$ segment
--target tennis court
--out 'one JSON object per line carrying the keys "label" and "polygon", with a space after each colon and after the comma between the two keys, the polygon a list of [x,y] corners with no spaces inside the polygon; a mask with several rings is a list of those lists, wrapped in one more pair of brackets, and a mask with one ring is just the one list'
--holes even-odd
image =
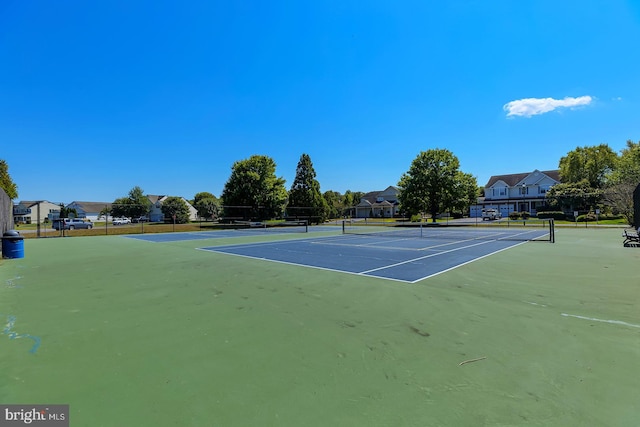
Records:
{"label": "tennis court", "polygon": [[[480,238],[465,243],[460,240],[343,235],[340,227],[309,229],[309,233],[225,232],[220,234],[180,233],[153,242],[117,236],[26,239],[24,259],[0,260],[0,318],[5,326],[0,334],[0,402],[70,404],[70,425],[135,426],[176,425],[222,425],[475,426],[479,425],[628,426],[637,424],[639,379],[635,367],[640,356],[640,329],[638,281],[639,250],[623,247],[619,229],[558,229],[556,244]],[[455,257],[430,246],[447,245],[452,249],[475,243],[493,248],[491,257],[472,252],[474,260],[419,281],[393,273],[391,281],[362,271],[378,267],[368,259],[381,258],[386,271],[394,255],[406,270],[421,256]],[[312,259],[330,258],[330,250],[351,259],[332,268],[312,268],[260,259],[277,257],[271,253],[314,251]],[[248,256],[226,253],[243,247]],[[491,239],[510,248],[502,251]]]}
{"label": "tennis court", "polygon": [[300,240],[254,243],[240,245],[205,247],[202,250],[270,261],[280,262],[305,267],[310,267],[413,283],[523,243],[504,240],[481,240],[473,239],[448,241],[428,239],[372,237],[373,236],[339,236]]}
{"label": "tennis court", "polygon": [[[257,236],[261,235],[268,236],[272,236],[303,233],[307,233],[310,227],[304,222],[291,222],[293,223],[279,226],[268,227],[260,223],[246,224],[246,227],[212,231],[188,232],[163,233],[141,234],[137,234],[125,235],[124,237],[158,243],[180,241],[230,238]],[[320,231],[318,227],[311,227],[315,231]],[[321,231],[327,231],[327,229]]]}

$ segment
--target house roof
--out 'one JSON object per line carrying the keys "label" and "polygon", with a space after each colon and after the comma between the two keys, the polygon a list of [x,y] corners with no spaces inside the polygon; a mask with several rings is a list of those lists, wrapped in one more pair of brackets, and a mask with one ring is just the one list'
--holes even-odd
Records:
{"label": "house roof", "polygon": [[[396,202],[397,194],[399,190],[393,186],[389,186],[384,190],[378,191],[374,191],[366,193],[361,197],[361,202],[364,200],[370,204],[381,203],[376,200],[380,197],[388,196],[383,199],[389,202]],[[387,197],[393,193],[394,198],[389,198]]]}
{"label": "house roof", "polygon": [[[152,205],[155,205],[158,201],[162,202],[169,197],[173,197],[172,196],[162,195],[147,195],[146,197],[151,201]],[[192,207],[191,202],[185,198],[181,196],[174,196],[181,199],[186,203],[188,207]]]}
{"label": "house roof", "polygon": [[146,197],[150,200],[152,204],[154,204],[158,201],[166,197],[167,196],[161,195],[147,195]]}
{"label": "house roof", "polygon": [[101,212],[105,208],[109,209],[112,207],[112,203],[108,202],[94,202],[76,201],[72,201],[68,206],[72,205],[86,213],[97,213]]}
{"label": "house roof", "polygon": [[[485,186],[486,189],[494,185],[496,182],[501,181],[505,182],[508,186],[512,187],[516,185],[534,172],[529,172],[525,173],[521,173],[502,175],[491,176],[488,182]],[[541,171],[539,172],[558,182],[560,182],[559,170],[552,170],[548,171]]]}
{"label": "house roof", "polygon": [[46,200],[40,200],[38,201],[21,201],[16,205],[23,205],[27,207],[31,207],[39,203],[47,203],[56,205],[60,205],[57,203],[50,202]]}

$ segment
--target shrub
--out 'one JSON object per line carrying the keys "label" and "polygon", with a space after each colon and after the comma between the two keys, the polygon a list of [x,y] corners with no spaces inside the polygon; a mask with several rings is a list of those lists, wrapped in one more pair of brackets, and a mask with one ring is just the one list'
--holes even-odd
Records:
{"label": "shrub", "polygon": [[564,212],[560,211],[547,211],[545,212],[538,212],[537,217],[540,219],[547,219],[552,218],[556,220],[565,220],[566,216]]}
{"label": "shrub", "polygon": [[422,220],[422,218],[420,214],[414,214],[413,216],[412,214],[410,221],[413,222],[421,222]]}
{"label": "shrub", "polygon": [[526,212],[511,212],[509,215],[509,219],[514,220],[525,220],[530,218],[530,213],[525,211]]}
{"label": "shrub", "polygon": [[612,220],[623,219],[624,217],[623,215],[617,214],[608,213],[606,214],[600,214],[598,217],[599,220]]}
{"label": "shrub", "polygon": [[596,221],[596,214],[592,212],[589,212],[589,213],[581,215],[578,216],[576,220],[578,222],[585,222]]}

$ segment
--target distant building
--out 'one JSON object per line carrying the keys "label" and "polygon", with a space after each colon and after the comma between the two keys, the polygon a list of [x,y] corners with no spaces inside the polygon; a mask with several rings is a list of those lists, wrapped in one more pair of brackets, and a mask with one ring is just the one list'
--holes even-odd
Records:
{"label": "distant building", "polygon": [[375,191],[364,194],[359,202],[354,208],[354,217],[359,218],[368,218],[372,217],[381,218],[391,218],[398,214],[398,209],[399,205],[398,200],[399,189],[393,186],[389,186],[384,191]]}
{"label": "distant building", "polygon": [[544,171],[534,170],[534,172],[492,176],[484,187],[484,197],[478,198],[477,204],[470,207],[470,217],[482,217],[482,209],[498,209],[504,218],[513,212],[527,212],[532,216],[537,214],[537,209],[546,204],[546,192],[553,186],[560,183],[559,170]]}
{"label": "distant building", "polygon": [[45,222],[45,219],[50,222],[53,218],[59,217],[60,209],[60,205],[44,200],[39,201],[21,201],[13,207],[13,216],[15,224],[36,224]]}
{"label": "distant building", "polygon": [[74,201],[67,205],[66,208],[71,209],[75,209],[77,213],[77,218],[82,218],[93,222],[106,219],[104,215],[100,213],[106,210],[110,211],[113,203],[103,202],[90,202]]}

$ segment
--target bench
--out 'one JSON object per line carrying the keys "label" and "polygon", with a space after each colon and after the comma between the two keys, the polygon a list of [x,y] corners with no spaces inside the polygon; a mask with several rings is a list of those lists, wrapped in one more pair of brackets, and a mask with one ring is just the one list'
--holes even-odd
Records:
{"label": "bench", "polygon": [[640,236],[638,232],[638,231],[631,229],[625,229],[622,235],[624,238],[623,246],[626,247],[640,247]]}

